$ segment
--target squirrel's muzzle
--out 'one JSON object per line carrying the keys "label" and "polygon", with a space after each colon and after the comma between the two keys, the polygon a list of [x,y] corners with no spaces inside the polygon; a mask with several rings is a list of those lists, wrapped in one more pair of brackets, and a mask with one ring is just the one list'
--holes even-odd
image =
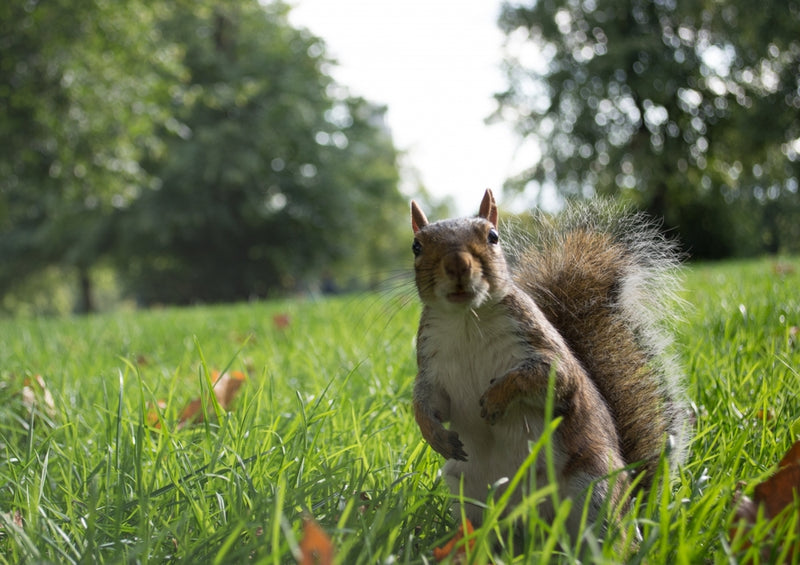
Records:
{"label": "squirrel's muzzle", "polygon": [[474,259],[469,253],[460,251],[447,254],[442,260],[442,266],[446,274],[453,280],[458,282],[462,281],[465,276],[469,276],[471,272]]}

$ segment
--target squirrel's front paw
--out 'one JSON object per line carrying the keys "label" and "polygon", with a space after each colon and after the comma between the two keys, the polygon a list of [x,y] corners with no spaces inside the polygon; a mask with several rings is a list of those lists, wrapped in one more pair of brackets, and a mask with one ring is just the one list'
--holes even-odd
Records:
{"label": "squirrel's front paw", "polygon": [[495,424],[505,413],[510,400],[508,393],[506,383],[506,379],[493,380],[491,384],[480,398],[481,416],[491,425]]}
{"label": "squirrel's front paw", "polygon": [[464,449],[462,441],[460,440],[457,432],[442,427],[429,442],[435,451],[439,453],[447,459],[454,459],[462,461],[467,461],[467,455]]}

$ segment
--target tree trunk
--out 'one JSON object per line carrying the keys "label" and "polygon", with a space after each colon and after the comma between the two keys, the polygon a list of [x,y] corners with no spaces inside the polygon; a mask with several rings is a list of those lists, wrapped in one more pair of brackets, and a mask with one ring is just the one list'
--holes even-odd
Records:
{"label": "tree trunk", "polygon": [[95,306],[93,298],[92,283],[88,269],[84,267],[80,267],[78,276],[79,278],[79,299],[76,308],[76,313],[81,314],[86,314],[95,312]]}

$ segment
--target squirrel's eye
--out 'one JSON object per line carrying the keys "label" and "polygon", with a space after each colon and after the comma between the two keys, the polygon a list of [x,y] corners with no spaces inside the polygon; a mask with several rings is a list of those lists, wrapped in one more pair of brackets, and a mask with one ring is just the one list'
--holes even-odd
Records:
{"label": "squirrel's eye", "polygon": [[499,241],[499,235],[497,231],[493,228],[489,230],[487,238],[488,243],[493,245],[498,243]]}
{"label": "squirrel's eye", "polygon": [[414,256],[418,256],[421,252],[422,250],[422,246],[418,239],[414,239],[412,246],[412,251],[414,255]]}

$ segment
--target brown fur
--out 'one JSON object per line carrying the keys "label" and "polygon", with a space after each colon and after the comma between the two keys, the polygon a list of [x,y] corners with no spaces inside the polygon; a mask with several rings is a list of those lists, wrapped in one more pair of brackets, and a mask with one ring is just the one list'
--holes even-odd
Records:
{"label": "brown fur", "polygon": [[[424,439],[447,459],[465,462],[465,472],[483,464],[471,460],[462,440],[476,441],[489,432],[477,431],[478,437],[460,437],[458,430],[444,428],[445,421],[459,422],[465,434],[484,426],[508,425],[509,418],[542,418],[551,370],[555,370],[554,415],[562,418],[555,437],[560,460],[560,488],[565,496],[579,496],[587,479],[600,481],[592,494],[590,517],[592,521],[607,497],[614,504],[620,503],[626,481],[624,473],[608,492],[603,477],[639,461],[644,475],[641,486],[648,486],[669,436],[675,439],[670,459],[674,464],[681,459],[686,440],[678,390],[679,373],[666,361],[657,319],[649,314],[660,305],[668,286],[657,286],[665,272],[677,264],[673,250],[640,220],[605,220],[594,211],[578,213],[562,226],[541,219],[532,245],[516,252],[511,270],[496,240],[497,208],[490,190],[481,203],[478,219],[430,223],[416,203],[412,203],[416,282],[424,306],[418,334],[418,372],[414,393],[414,413]],[[468,362],[466,379],[486,380],[474,413],[452,412],[471,408],[451,403],[451,395],[475,394],[459,389],[458,376],[432,374],[433,367],[442,367],[433,343],[458,343],[460,334],[436,336],[433,321],[439,315],[458,322],[461,310],[467,315],[464,339],[483,341],[452,358],[457,367],[465,353],[476,360]],[[496,345],[527,356],[520,362],[483,359],[479,349]],[[507,366],[501,374],[475,374],[475,366]],[[469,329],[469,323],[485,328],[487,335]],[[511,435],[515,448],[520,450],[519,435]],[[500,469],[510,477],[517,469]]]}
{"label": "brown fur", "polygon": [[655,358],[663,354],[658,345],[647,343],[647,336],[637,335],[638,327],[620,307],[621,282],[637,266],[631,262],[636,259],[625,246],[605,233],[578,230],[564,235],[561,241],[561,249],[526,250],[524,263],[513,273],[517,284],[532,296],[549,320],[558,330],[587,371],[609,406],[620,436],[621,451],[626,464],[640,463],[643,475],[640,486],[647,489],[670,437],[680,442],[669,454],[673,464],[682,459],[685,440],[678,439],[685,433],[681,400],[668,385],[680,379],[674,368],[660,366]]}

